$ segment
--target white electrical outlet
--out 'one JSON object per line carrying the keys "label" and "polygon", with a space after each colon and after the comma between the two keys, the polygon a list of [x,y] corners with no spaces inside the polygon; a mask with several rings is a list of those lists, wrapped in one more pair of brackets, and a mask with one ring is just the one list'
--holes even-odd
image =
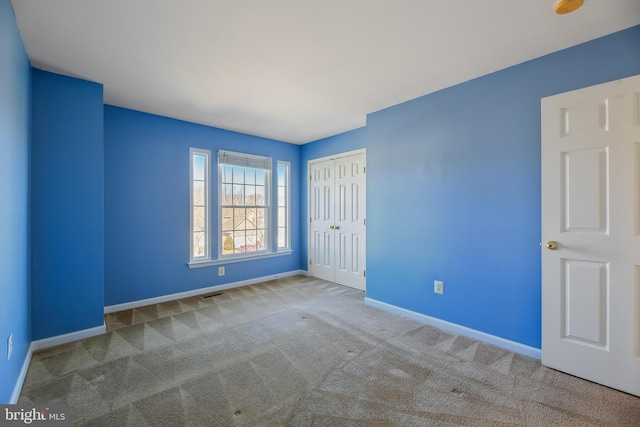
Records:
{"label": "white electrical outlet", "polygon": [[225,274],[225,268],[226,267],[222,266],[218,268],[218,275],[220,276],[224,276]]}
{"label": "white electrical outlet", "polygon": [[444,294],[444,283],[441,281],[436,281],[438,280],[434,281],[434,293],[439,294]]}
{"label": "white electrical outlet", "polygon": [[12,345],[13,347],[12,339],[12,335],[11,333],[8,337],[7,344],[7,359],[10,360],[12,353]]}

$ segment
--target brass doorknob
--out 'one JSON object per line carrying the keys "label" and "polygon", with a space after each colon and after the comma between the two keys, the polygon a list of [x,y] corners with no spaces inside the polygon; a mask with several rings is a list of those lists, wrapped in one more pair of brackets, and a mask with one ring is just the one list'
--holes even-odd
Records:
{"label": "brass doorknob", "polygon": [[546,244],[547,249],[552,250],[556,250],[558,247],[558,242],[556,241],[548,241]]}

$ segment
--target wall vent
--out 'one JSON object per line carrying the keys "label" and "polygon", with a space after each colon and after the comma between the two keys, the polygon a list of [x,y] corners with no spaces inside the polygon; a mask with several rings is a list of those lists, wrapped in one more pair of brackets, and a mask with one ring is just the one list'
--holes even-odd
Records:
{"label": "wall vent", "polygon": [[202,298],[210,298],[223,295],[223,293],[214,293],[216,294],[211,294],[203,296]]}

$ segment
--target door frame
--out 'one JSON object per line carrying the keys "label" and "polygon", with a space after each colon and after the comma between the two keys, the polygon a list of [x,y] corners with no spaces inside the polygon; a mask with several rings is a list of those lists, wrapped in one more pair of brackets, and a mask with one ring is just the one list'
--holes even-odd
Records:
{"label": "door frame", "polygon": [[[317,158],[309,159],[307,162],[307,167],[305,176],[307,191],[307,201],[306,199],[307,213],[306,218],[303,219],[307,230],[306,234],[307,236],[307,256],[305,261],[307,268],[307,275],[311,276],[309,268],[312,250],[311,246],[312,242],[312,230],[308,218],[310,218],[311,212],[311,180],[306,176],[310,176],[311,167],[314,163],[318,163],[330,160],[334,160],[359,154],[365,154],[365,169],[366,167],[366,148],[360,148],[362,149],[351,150]],[[365,219],[366,217],[366,198],[365,200]],[[365,293],[366,291],[366,275],[365,277]],[[365,173],[365,186],[367,177]],[[365,246],[365,257],[366,255],[366,244]]]}

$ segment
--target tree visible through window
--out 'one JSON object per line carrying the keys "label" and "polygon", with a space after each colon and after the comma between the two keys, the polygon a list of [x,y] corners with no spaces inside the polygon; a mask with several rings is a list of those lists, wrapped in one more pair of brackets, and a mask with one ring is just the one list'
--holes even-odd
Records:
{"label": "tree visible through window", "polygon": [[252,252],[256,252],[268,250],[269,234],[269,221],[270,194],[271,158],[224,151],[219,151],[220,183],[220,215],[221,227],[220,240],[221,252],[222,256]]}

